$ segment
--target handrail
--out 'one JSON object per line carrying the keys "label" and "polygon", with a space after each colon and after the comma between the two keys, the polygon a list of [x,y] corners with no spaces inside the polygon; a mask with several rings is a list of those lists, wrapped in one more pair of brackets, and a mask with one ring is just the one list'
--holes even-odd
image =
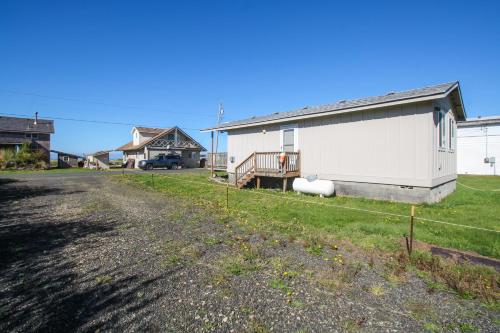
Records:
{"label": "handrail", "polygon": [[295,173],[300,172],[300,152],[286,152],[284,165],[282,165],[279,159],[281,152],[254,152],[246,158],[246,159],[236,166],[235,171],[235,183],[238,184],[238,181],[243,178],[246,174],[250,172],[272,174],[278,174],[285,175],[289,172]]}
{"label": "handrail", "polygon": [[[255,152],[248,157],[235,168],[235,184],[237,184],[240,179],[244,177],[247,173],[254,170],[255,166],[255,158],[256,154]],[[252,162],[254,163],[249,163]]]}

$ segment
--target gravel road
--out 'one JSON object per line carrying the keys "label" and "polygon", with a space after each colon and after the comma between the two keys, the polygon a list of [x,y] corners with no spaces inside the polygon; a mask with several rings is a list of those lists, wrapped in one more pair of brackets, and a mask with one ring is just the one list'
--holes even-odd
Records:
{"label": "gravel road", "polygon": [[370,259],[365,254],[340,244],[338,249],[308,250],[300,241],[250,230],[229,220],[209,214],[201,207],[196,207],[188,202],[120,184],[103,175],[68,176],[0,178],[0,332],[43,331],[81,332],[94,331],[233,332],[414,332],[426,331],[463,332],[469,331],[499,332],[500,315],[484,307],[477,301],[461,299],[450,293],[430,290],[424,282],[412,275],[397,276],[389,275],[386,266]]}

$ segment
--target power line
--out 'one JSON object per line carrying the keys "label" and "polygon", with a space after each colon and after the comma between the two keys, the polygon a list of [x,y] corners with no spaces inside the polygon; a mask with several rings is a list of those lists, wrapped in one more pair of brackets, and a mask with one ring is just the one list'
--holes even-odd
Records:
{"label": "power line", "polygon": [[195,115],[198,117],[212,118],[212,116],[195,114],[196,113],[188,113],[181,111],[175,111],[168,109],[164,109],[148,108],[140,106],[126,105],[117,104],[105,102],[87,100],[83,99],[65,97],[57,96],[46,95],[28,92],[19,91],[0,88],[0,92],[35,97],[68,101],[80,103],[85,103],[105,106],[117,108],[123,108],[158,112],[156,111],[173,113],[187,115],[185,114]]}
{"label": "power line", "polygon": [[[57,117],[45,116],[42,119],[70,121],[78,122],[93,123],[112,125],[135,126],[150,127],[154,127],[156,126],[152,126],[134,123],[129,123],[109,121],[83,119],[71,118]],[[20,116],[32,118],[34,116],[25,114],[7,113],[0,113],[1,115]],[[198,131],[201,129],[195,128],[191,128],[177,127],[184,130],[194,130]]]}

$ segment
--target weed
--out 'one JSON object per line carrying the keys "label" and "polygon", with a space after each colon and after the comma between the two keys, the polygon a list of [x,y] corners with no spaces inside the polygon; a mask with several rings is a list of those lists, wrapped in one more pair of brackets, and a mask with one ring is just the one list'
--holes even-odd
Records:
{"label": "weed", "polygon": [[472,324],[468,323],[461,323],[460,325],[459,323],[459,328],[462,333],[477,332],[478,330],[478,328]]}
{"label": "weed", "polygon": [[424,329],[429,332],[436,333],[441,331],[441,329],[437,324],[430,322],[426,322],[424,325]]}
{"label": "weed", "polygon": [[237,255],[231,255],[224,257],[220,260],[220,264],[227,273],[237,276],[260,270],[264,265],[258,260],[253,260],[255,259],[250,260],[246,259],[243,255],[239,254]]}
{"label": "weed", "polygon": [[96,283],[100,285],[107,284],[111,283],[113,280],[114,279],[110,276],[108,275],[104,275],[102,276],[98,276],[96,279]]}
{"label": "weed", "polygon": [[410,312],[412,317],[418,320],[422,320],[428,318],[434,318],[434,313],[433,308],[429,305],[418,300],[414,300],[410,301],[405,304],[405,308]]}
{"label": "weed", "polygon": [[372,285],[371,289],[370,287],[370,292],[375,296],[379,297],[384,295],[385,293],[385,292],[382,285],[380,284],[374,284],[376,285]]}
{"label": "weed", "polygon": [[221,239],[214,237],[210,237],[212,236],[208,237],[204,240],[204,244],[211,246],[217,245],[222,243],[223,241]]}

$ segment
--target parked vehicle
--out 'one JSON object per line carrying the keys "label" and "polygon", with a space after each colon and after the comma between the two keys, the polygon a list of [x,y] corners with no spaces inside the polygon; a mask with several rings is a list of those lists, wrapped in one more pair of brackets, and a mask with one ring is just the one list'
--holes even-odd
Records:
{"label": "parked vehicle", "polygon": [[139,161],[139,168],[146,170],[151,170],[155,168],[166,168],[170,169],[174,168],[174,169],[178,168],[181,164],[181,157],[178,155],[160,155],[152,159],[145,160]]}

